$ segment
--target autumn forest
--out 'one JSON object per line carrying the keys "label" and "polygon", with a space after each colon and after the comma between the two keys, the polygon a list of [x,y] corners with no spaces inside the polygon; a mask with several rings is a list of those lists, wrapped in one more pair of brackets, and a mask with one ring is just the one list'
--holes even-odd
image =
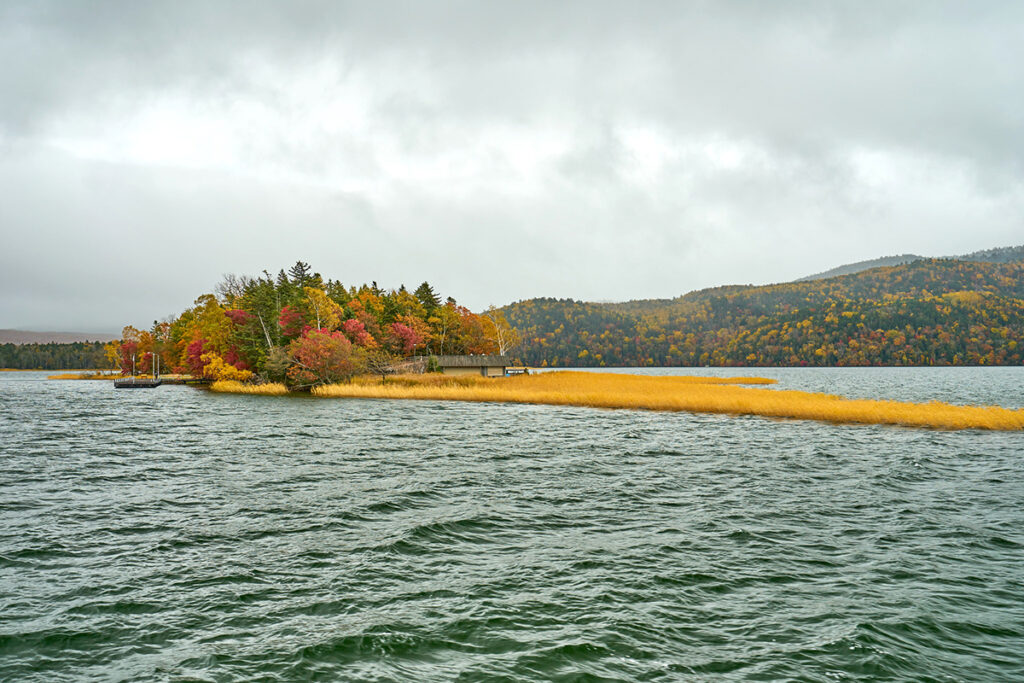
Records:
{"label": "autumn forest", "polygon": [[504,309],[510,323],[524,336],[521,353],[526,363],[539,366],[805,366],[1020,365],[1024,356],[1024,263],[987,263],[933,258],[894,267],[883,267],[829,279],[764,286],[733,286],[698,291],[670,300],[651,300],[612,304],[593,304],[569,300],[537,299],[515,303]]}

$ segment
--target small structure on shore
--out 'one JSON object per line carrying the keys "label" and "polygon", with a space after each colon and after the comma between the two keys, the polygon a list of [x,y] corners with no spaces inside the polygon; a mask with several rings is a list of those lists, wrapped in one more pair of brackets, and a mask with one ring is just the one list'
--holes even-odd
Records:
{"label": "small structure on shore", "polygon": [[114,381],[114,388],[156,388],[164,382],[158,377],[151,378],[147,377],[139,377],[133,376],[130,378],[118,379]]}
{"label": "small structure on shore", "polygon": [[447,355],[435,356],[437,366],[443,374],[456,376],[477,375],[485,377],[504,377],[509,363],[505,356],[496,355]]}
{"label": "small structure on shore", "polygon": [[159,355],[156,355],[155,363],[153,367],[152,378],[144,377],[138,377],[136,374],[136,358],[134,354],[132,357],[132,375],[130,378],[114,380],[114,388],[154,388],[159,387],[162,383],[159,373]]}

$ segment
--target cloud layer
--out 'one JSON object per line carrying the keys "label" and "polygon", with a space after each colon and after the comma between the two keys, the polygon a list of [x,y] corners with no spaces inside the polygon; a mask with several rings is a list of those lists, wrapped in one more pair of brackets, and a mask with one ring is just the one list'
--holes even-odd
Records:
{"label": "cloud layer", "polygon": [[69,3],[23,2],[0,9],[0,327],[114,329],[178,312],[227,272],[255,273],[303,260],[346,283],[415,284],[425,279],[474,308],[541,295],[599,300],[674,296],[691,289],[728,283],[782,281],[846,262],[903,252],[941,255],[1021,242],[1024,172],[1024,8],[1007,3],[625,3]]}

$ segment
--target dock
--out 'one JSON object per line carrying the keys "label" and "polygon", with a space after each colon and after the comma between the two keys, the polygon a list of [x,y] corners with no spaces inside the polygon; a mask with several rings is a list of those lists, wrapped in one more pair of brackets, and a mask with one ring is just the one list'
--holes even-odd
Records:
{"label": "dock", "polygon": [[160,386],[164,381],[160,379],[144,378],[131,377],[133,378],[114,380],[114,388],[154,388]]}
{"label": "dock", "polygon": [[154,388],[164,385],[183,385],[198,386],[211,384],[212,380],[208,378],[179,378],[168,378],[132,377],[130,378],[118,379],[114,381],[114,388]]}

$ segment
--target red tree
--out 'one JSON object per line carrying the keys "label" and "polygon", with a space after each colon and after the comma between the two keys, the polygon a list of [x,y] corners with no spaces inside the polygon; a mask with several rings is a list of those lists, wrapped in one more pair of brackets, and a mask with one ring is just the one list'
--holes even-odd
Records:
{"label": "red tree", "polygon": [[376,342],[373,337],[366,329],[365,324],[361,321],[353,318],[345,321],[342,325],[342,329],[345,335],[351,342],[357,346],[368,348],[372,348],[377,346]]}
{"label": "red tree", "polygon": [[133,370],[133,356],[136,355],[139,345],[137,341],[131,340],[122,343],[120,347],[120,368],[122,374],[131,374]]}
{"label": "red tree", "polygon": [[254,316],[244,310],[238,309],[230,309],[225,311],[225,314],[235,325],[240,326],[245,324],[252,320]]}
{"label": "red tree", "polygon": [[413,329],[408,325],[398,322],[394,322],[390,326],[389,340],[394,348],[400,353],[408,355],[412,354],[415,348],[423,344],[423,338]]}
{"label": "red tree", "polygon": [[289,379],[300,385],[328,384],[347,380],[357,373],[360,365],[353,353],[353,345],[341,331],[331,332],[324,330],[310,329],[289,344],[288,350],[293,363],[287,372]]}
{"label": "red tree", "polygon": [[283,334],[288,337],[296,336],[304,332],[305,322],[301,311],[290,306],[284,306],[281,310],[278,322]]}
{"label": "red tree", "polygon": [[189,371],[194,377],[202,377],[204,368],[207,362],[202,359],[202,356],[206,351],[205,347],[207,343],[205,339],[197,339],[190,343],[186,348],[185,361]]}

